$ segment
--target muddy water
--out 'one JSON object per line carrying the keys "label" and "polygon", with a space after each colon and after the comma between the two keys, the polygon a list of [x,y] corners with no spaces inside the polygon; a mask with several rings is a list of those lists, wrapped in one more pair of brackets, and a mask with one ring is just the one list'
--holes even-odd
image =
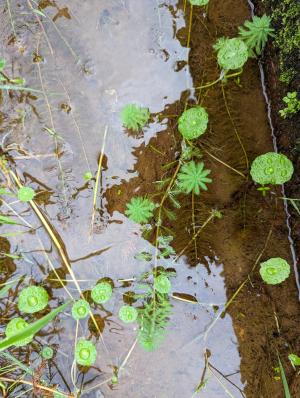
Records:
{"label": "muddy water", "polygon": [[[88,291],[100,278],[112,278],[116,288],[112,301],[96,311],[103,335],[97,338],[98,359],[94,367],[77,373],[76,384],[86,397],[212,397],[283,397],[280,381],[276,380],[277,350],[291,378],[292,374],[286,355],[300,347],[296,331],[299,315],[296,290],[293,276],[283,286],[268,288],[263,286],[256,270],[246,279],[259,260],[277,256],[290,259],[284,211],[279,189],[264,199],[247,178],[248,165],[256,155],[273,149],[257,61],[249,61],[238,85],[234,82],[200,91],[196,87],[219,76],[211,45],[218,36],[235,36],[238,27],[251,13],[245,0],[211,1],[207,16],[201,9],[176,1],[146,0],[74,1],[40,1],[40,9],[46,16],[33,12],[34,1],[1,3],[1,55],[8,59],[7,75],[26,77],[27,86],[40,90],[38,94],[2,93],[1,118],[2,146],[11,167],[25,184],[32,186],[38,193],[36,200],[64,247],[82,291]],[[189,294],[197,298],[197,304],[172,299],[173,311],[166,340],[157,351],[148,354],[135,344],[136,326],[123,326],[116,316],[127,288],[117,280],[135,278],[152,267],[149,263],[135,260],[135,254],[142,251],[153,252],[152,240],[143,237],[139,227],[127,219],[124,213],[126,202],[136,194],[156,195],[153,182],[172,175],[173,169],[162,169],[164,165],[177,159],[180,149],[180,138],[177,131],[177,118],[186,107],[197,102],[206,107],[210,116],[209,132],[197,143],[202,150],[206,166],[212,170],[213,185],[200,198],[182,197],[176,221],[166,221],[166,226],[175,232],[174,248],[177,254],[184,252],[178,259],[163,260],[163,266],[175,268],[177,275],[172,284],[173,292]],[[30,226],[17,226],[23,234],[2,239],[2,251],[23,254],[22,260],[2,260],[1,280],[25,278],[1,303],[3,331],[7,319],[17,314],[15,303],[18,290],[30,282],[43,283],[51,294],[53,307],[69,296],[55,279],[54,269],[66,282],[66,289],[76,298],[78,293],[51,240],[29,206],[6,196],[1,210],[5,215],[17,211]],[[12,353],[36,370],[40,364],[36,351],[46,342],[57,347],[57,354],[43,374],[67,393],[74,393],[71,375],[76,324],[67,313],[37,336],[31,349],[12,349]],[[131,101],[149,107],[152,114],[151,124],[140,134],[129,134],[122,128],[119,117],[120,108]],[[96,205],[93,209],[93,191],[96,181],[84,182],[83,174],[90,170],[95,177],[100,160],[102,167]],[[212,209],[219,209],[224,217],[210,222],[190,245],[190,241],[209,216]],[[90,322],[80,322],[77,335],[90,337],[94,334]],[[118,384],[108,382],[115,367],[119,367],[123,365]],[[33,394],[29,386],[13,389],[9,396],[16,397],[23,390],[28,397]],[[225,305],[245,280],[243,287],[230,305]],[[16,226],[2,226],[2,233],[16,231]],[[3,183],[14,185],[8,176],[2,173]],[[194,393],[202,380],[206,385]]]}

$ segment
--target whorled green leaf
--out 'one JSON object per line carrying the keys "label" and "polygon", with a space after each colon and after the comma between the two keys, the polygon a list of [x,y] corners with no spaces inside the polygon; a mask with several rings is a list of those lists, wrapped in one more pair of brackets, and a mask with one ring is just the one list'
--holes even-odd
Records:
{"label": "whorled green leaf", "polygon": [[234,38],[230,39],[226,38],[220,38],[217,42],[213,47],[217,50],[217,58],[219,66],[226,71],[229,70],[234,70],[239,69],[243,67],[247,60],[249,55],[247,46],[244,41],[238,38]]}
{"label": "whorled green leaf", "polygon": [[35,191],[30,187],[24,187],[26,186],[19,188],[17,195],[19,200],[23,202],[27,202],[33,199],[35,195]]}
{"label": "whorled green leaf", "polygon": [[88,302],[86,300],[80,299],[73,304],[72,309],[72,317],[76,320],[82,319],[88,316],[90,312],[90,306]]}
{"label": "whorled green leaf", "polygon": [[138,131],[139,130],[146,125],[150,117],[150,113],[148,108],[143,108],[138,106],[134,104],[129,104],[125,106],[124,106],[121,112],[121,116],[122,124],[127,128],[134,131]]}
{"label": "whorled green leaf", "polygon": [[129,218],[131,220],[137,223],[144,224],[150,221],[150,220],[153,216],[153,212],[156,206],[153,202],[146,198],[140,197],[133,197],[129,203],[127,203],[127,209],[125,213]]}
{"label": "whorled green leaf", "polygon": [[77,343],[75,349],[75,359],[77,363],[83,366],[90,366],[94,364],[96,360],[97,355],[97,351],[95,346],[91,341],[83,339],[80,339]]}
{"label": "whorled green leaf", "polygon": [[210,170],[204,168],[204,162],[195,163],[194,161],[190,161],[182,166],[181,167],[177,177],[177,184],[179,189],[183,192],[187,194],[193,191],[197,195],[199,195],[201,189],[207,191],[207,188],[206,184],[212,182],[212,179],[208,178],[208,174],[210,174]]}
{"label": "whorled green leaf", "polygon": [[208,115],[205,109],[201,106],[197,106],[184,111],[178,120],[178,129],[184,138],[188,140],[192,140],[197,138],[203,134],[204,134],[207,128],[208,122]]}
{"label": "whorled green leaf", "polygon": [[41,352],[41,355],[44,360],[48,360],[52,358],[54,354],[54,352],[53,348],[49,346],[45,346],[45,348],[44,346]]}
{"label": "whorled green leaf", "polygon": [[260,264],[260,274],[263,280],[268,284],[272,284],[272,285],[281,283],[282,282],[288,278],[290,273],[290,266],[287,262],[287,261],[281,258],[272,258],[268,260],[267,261]]}
{"label": "whorled green leaf", "polygon": [[8,348],[17,344],[21,341],[34,335],[37,333],[48,324],[61,312],[66,309],[70,302],[64,304],[53,310],[48,314],[36,321],[30,324],[25,328],[13,336],[4,339],[0,341],[0,351],[6,350]]}
{"label": "whorled green leaf", "polygon": [[39,286],[29,286],[21,291],[18,298],[18,307],[21,312],[30,313],[34,313],[40,311],[45,308],[48,304],[49,298],[47,291],[43,287]]}
{"label": "whorled green leaf", "polygon": [[292,163],[285,155],[272,152],[270,152],[259,156],[252,162],[250,173],[253,180],[257,183],[262,185],[271,184],[282,184],[290,180],[294,172],[294,168]]}
{"label": "whorled green leaf", "polygon": [[171,283],[167,276],[163,275],[160,275],[154,278],[154,287],[159,293],[163,294],[167,294],[170,292],[171,288]]}

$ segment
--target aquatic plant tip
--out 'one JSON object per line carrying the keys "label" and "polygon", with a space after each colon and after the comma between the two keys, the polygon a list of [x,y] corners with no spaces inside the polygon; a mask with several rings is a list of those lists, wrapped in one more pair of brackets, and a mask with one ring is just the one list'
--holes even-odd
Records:
{"label": "aquatic plant tip", "polygon": [[75,359],[77,363],[83,366],[90,366],[94,364],[96,360],[97,355],[97,351],[95,345],[91,342],[87,340],[81,339],[80,339],[76,345],[75,350]]}
{"label": "aquatic plant tip", "polygon": [[273,284],[271,285],[279,284],[288,278],[290,273],[290,265],[284,259],[280,258],[272,258],[268,260],[267,261],[260,264],[260,271],[259,271],[262,278],[267,284]]}
{"label": "aquatic plant tip", "polygon": [[178,129],[184,138],[188,140],[192,140],[197,138],[203,134],[204,134],[207,128],[208,122],[208,115],[206,111],[203,107],[197,106],[184,111],[178,120]]}
{"label": "aquatic plant tip", "polygon": [[92,179],[93,176],[91,172],[86,172],[83,177],[84,177],[84,180],[88,181]]}
{"label": "aquatic plant tip", "polygon": [[93,288],[91,292],[91,296],[94,302],[100,304],[102,304],[106,302],[111,298],[112,294],[112,288],[109,282],[100,282]]}
{"label": "aquatic plant tip", "polygon": [[19,296],[18,301],[18,307],[21,312],[30,313],[34,313],[40,311],[46,307],[48,303],[49,299],[48,293],[43,287],[39,286],[31,286],[22,290]]}
{"label": "aquatic plant tip", "polygon": [[27,202],[33,199],[35,195],[35,191],[30,187],[21,187],[18,191],[17,196],[19,200],[23,202]]}
{"label": "aquatic plant tip", "polygon": [[160,275],[154,279],[154,287],[159,293],[163,294],[167,294],[170,292],[171,288],[171,283],[166,275]]}
{"label": "aquatic plant tip", "polygon": [[193,191],[197,195],[199,195],[201,189],[207,191],[207,187],[206,184],[212,182],[212,179],[208,178],[207,176],[211,171],[204,168],[204,162],[195,163],[194,161],[190,161],[182,166],[181,167],[177,177],[177,185],[181,191],[187,194]]}
{"label": "aquatic plant tip", "polygon": [[45,348],[44,346],[41,352],[41,355],[44,360],[48,360],[52,358],[54,354],[54,350],[49,346],[45,346]]}
{"label": "aquatic plant tip", "polygon": [[[7,338],[11,337],[17,334],[27,327],[30,324],[23,319],[19,317],[15,318],[8,322],[8,323],[5,330],[5,334]],[[17,347],[23,346],[28,344],[32,341],[33,337],[34,336],[31,336],[19,341],[14,344]]]}
{"label": "aquatic plant tip", "polygon": [[135,222],[140,224],[144,224],[148,222],[153,216],[153,212],[156,206],[153,202],[146,198],[140,197],[135,197],[131,199],[131,201],[126,205],[128,209],[124,212],[129,218],[131,220]]}
{"label": "aquatic plant tip", "polygon": [[219,39],[213,47],[218,51],[217,56],[218,63],[220,67],[226,71],[239,69],[243,67],[247,60],[249,55],[247,46],[244,41],[238,38],[234,38],[230,39],[224,37]]}
{"label": "aquatic plant tip", "polygon": [[119,318],[125,323],[131,323],[136,321],[138,314],[137,309],[128,305],[124,305],[120,308],[119,313]]}
{"label": "aquatic plant tip", "polygon": [[257,183],[262,185],[271,184],[282,184],[290,180],[294,172],[294,168],[292,163],[285,155],[272,152],[271,152],[258,156],[253,162],[251,166],[250,173],[253,180]]}
{"label": "aquatic plant tip", "polygon": [[124,106],[121,112],[121,117],[122,123],[126,128],[134,131],[138,131],[147,124],[148,121],[150,117],[150,113],[148,108],[145,108],[139,107],[134,104],[129,104],[125,106]]}
{"label": "aquatic plant tip", "polygon": [[72,317],[76,320],[82,319],[89,315],[90,310],[90,306],[88,302],[86,300],[80,299],[73,304],[72,309]]}

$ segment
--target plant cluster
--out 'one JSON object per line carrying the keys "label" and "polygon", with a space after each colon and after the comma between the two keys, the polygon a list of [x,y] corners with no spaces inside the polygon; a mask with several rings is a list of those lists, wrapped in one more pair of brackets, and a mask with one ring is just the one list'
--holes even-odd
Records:
{"label": "plant cluster", "polygon": [[279,111],[280,116],[285,119],[291,117],[300,111],[300,101],[297,97],[297,93],[298,92],[294,91],[292,92],[288,92],[286,96],[283,99],[283,101],[286,105],[286,107]]}
{"label": "plant cluster", "polygon": [[138,106],[134,104],[129,104],[125,106],[124,107],[121,112],[121,116],[122,124],[128,129],[134,131],[138,131],[146,125],[149,120],[150,116],[150,113],[148,108],[143,108]]}

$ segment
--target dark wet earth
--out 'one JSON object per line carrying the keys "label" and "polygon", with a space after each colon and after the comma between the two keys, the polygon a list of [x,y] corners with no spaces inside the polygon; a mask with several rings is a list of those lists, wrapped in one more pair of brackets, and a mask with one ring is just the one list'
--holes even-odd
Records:
{"label": "dark wet earth", "polygon": [[[14,348],[9,351],[66,394],[94,398],[111,397],[158,398],[285,397],[277,370],[279,354],[295,397],[300,396],[299,381],[287,358],[288,353],[300,353],[298,293],[293,275],[284,284],[274,287],[263,285],[256,267],[259,261],[272,257],[284,257],[292,264],[285,213],[280,187],[264,198],[248,178],[249,163],[259,154],[272,150],[273,144],[257,60],[248,61],[238,86],[234,81],[205,90],[196,88],[219,77],[212,46],[218,36],[235,36],[239,24],[250,17],[250,7],[245,0],[211,0],[208,13],[183,1],[142,0],[4,1],[0,2],[0,56],[7,60],[6,72],[9,76],[26,78],[26,85],[40,92],[3,91],[0,95],[1,185],[16,191],[16,186],[8,170],[13,170],[23,184],[31,186],[37,193],[36,203],[47,218],[67,257],[82,291],[87,292],[101,278],[112,278],[115,287],[113,299],[94,311],[101,333],[96,332],[91,320],[81,321],[77,331],[75,322],[67,311],[38,334],[30,346]],[[134,259],[140,251],[154,252],[153,241],[142,234],[139,226],[128,219],[124,213],[127,202],[134,196],[147,194],[155,199],[158,192],[154,182],[173,175],[175,168],[164,166],[177,159],[181,149],[181,141],[177,129],[177,119],[186,107],[196,103],[203,105],[209,113],[209,131],[196,143],[203,153],[203,159],[213,178],[208,191],[199,197],[181,197],[176,221],[166,220],[165,227],[174,232],[174,258],[162,260],[160,265],[175,269],[177,275],[172,281],[172,314],[166,338],[158,350],[149,354],[136,344],[137,325],[124,326],[117,316],[125,292],[134,288],[134,279],[151,268],[151,263]],[[19,257],[1,259],[0,282],[18,281],[1,300],[1,329],[3,334],[7,321],[18,314],[16,303],[19,290],[30,283],[43,284],[51,295],[50,305],[54,308],[70,296],[78,299],[79,293],[56,247],[31,206],[6,195],[2,201],[1,214],[19,216],[19,225],[2,225],[1,230],[1,251]],[[138,134],[128,133],[121,125],[119,111],[131,101],[150,108],[151,123]],[[89,370],[78,369],[72,377],[73,347],[76,333],[97,343],[98,359]],[[10,388],[9,397],[49,396],[21,383]],[[45,343],[54,346],[57,350],[54,358],[41,370],[38,351]],[[99,161],[102,167],[95,207],[92,202]],[[115,368],[120,369],[118,385],[110,381]],[[217,208],[224,217],[206,222]],[[24,372],[17,370],[6,377],[23,378]],[[87,182],[83,177],[89,170],[94,178]],[[58,281],[57,275],[65,281],[64,289]],[[8,364],[1,358],[1,366]]]}

